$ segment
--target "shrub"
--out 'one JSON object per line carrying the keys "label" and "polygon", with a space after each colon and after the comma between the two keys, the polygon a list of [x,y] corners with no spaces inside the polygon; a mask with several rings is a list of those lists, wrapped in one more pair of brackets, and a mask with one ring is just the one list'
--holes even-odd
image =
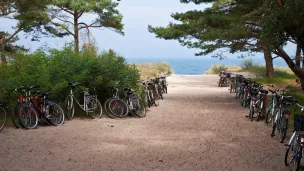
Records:
{"label": "shrub", "polygon": [[95,88],[99,98],[102,102],[106,98],[111,96],[111,87],[113,87],[116,81],[123,81],[119,88],[129,87],[137,90],[141,89],[137,85],[140,75],[134,65],[128,65],[123,57],[117,55],[114,51],[104,52],[97,56],[89,51],[84,50],[79,53],[74,53],[72,45],[66,45],[62,50],[52,49],[46,52],[39,50],[32,54],[17,54],[14,58],[7,66],[0,66],[0,80],[1,78],[0,89],[1,93],[0,98],[11,103],[15,103],[17,98],[16,94],[12,93],[12,90],[17,87],[33,85],[39,85],[41,90],[44,91],[51,92],[53,97],[54,97],[62,102],[67,95],[67,84],[70,82],[81,82],[85,87]]}
{"label": "shrub", "polygon": [[241,67],[244,69],[253,68],[251,67],[255,66],[251,58],[247,59],[244,59],[241,63]]}

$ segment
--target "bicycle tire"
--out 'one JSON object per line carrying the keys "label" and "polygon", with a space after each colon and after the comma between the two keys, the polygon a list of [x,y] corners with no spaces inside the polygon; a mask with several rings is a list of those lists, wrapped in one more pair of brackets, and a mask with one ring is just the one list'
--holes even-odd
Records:
{"label": "bicycle tire", "polygon": [[252,104],[249,112],[249,116],[251,123],[253,120],[254,110],[254,106],[253,108]]}
{"label": "bicycle tire", "polygon": [[273,110],[273,107],[271,107],[270,109],[269,107],[267,114],[266,112],[265,123],[268,124],[272,121],[272,114],[270,114],[271,110]]}
{"label": "bicycle tire", "polygon": [[92,117],[94,119],[98,119],[102,117],[102,106],[100,102],[97,98],[93,97],[89,97],[86,101],[87,101],[86,104],[86,113]]}
{"label": "bicycle tire", "polygon": [[47,107],[46,117],[51,124],[55,126],[63,125],[64,121],[64,114],[63,110],[59,104],[52,102],[47,102],[49,103]]}
{"label": "bicycle tire", "polygon": [[259,104],[255,106],[258,106],[259,111],[258,109],[257,113],[257,123],[260,119],[262,114],[262,108],[263,102],[259,101],[261,102],[257,103]]}
{"label": "bicycle tire", "polygon": [[288,166],[293,162],[295,154],[290,154],[290,152],[294,153],[294,151],[292,151],[292,148],[295,148],[292,146],[290,146],[286,148],[286,150],[284,160],[285,166]]}
{"label": "bicycle tire", "polygon": [[4,106],[0,106],[0,131],[3,130],[4,126],[5,126],[7,117],[7,113],[5,107]]}
{"label": "bicycle tire", "polygon": [[232,84],[230,84],[230,95],[232,92]]}
{"label": "bicycle tire", "polygon": [[283,143],[286,137],[286,135],[288,127],[288,119],[284,118],[284,116],[282,116],[281,126],[280,127],[280,132],[279,130],[280,134],[279,137],[280,143]]}
{"label": "bicycle tire", "polygon": [[272,130],[271,137],[274,137],[275,136],[276,124],[275,122],[272,127]]}
{"label": "bicycle tire", "polygon": [[157,92],[155,91],[153,91],[154,100],[154,104],[155,106],[159,106],[159,96]]}
{"label": "bicycle tire", "polygon": [[138,107],[139,109],[136,110],[134,114],[140,118],[142,118],[146,116],[146,106],[143,101],[139,100],[138,99],[138,104],[139,102]]}
{"label": "bicycle tire", "polygon": [[115,116],[119,118],[122,118],[128,115],[129,111],[128,105],[123,100],[115,98],[113,98],[113,99],[109,101],[108,105],[109,105],[110,112]]}
{"label": "bicycle tire", "polygon": [[[35,109],[29,105],[27,104],[21,104],[19,107],[18,114],[18,118],[20,122],[20,124],[23,128],[28,129],[35,129],[37,127],[38,123],[38,115]],[[34,119],[34,121],[31,120]]]}
{"label": "bicycle tire", "polygon": [[12,121],[15,127],[15,128],[19,129],[20,128],[25,128],[21,126],[23,125],[21,125],[18,117],[18,113],[19,107],[17,106],[21,105],[19,103],[17,104],[12,107],[12,111],[11,115]]}
{"label": "bicycle tire", "polygon": [[74,116],[75,110],[74,101],[72,100],[74,100],[72,96],[68,96],[65,100],[64,107],[64,112],[66,116],[66,117],[68,120],[72,120]]}
{"label": "bicycle tire", "polygon": [[112,114],[110,110],[108,105],[110,101],[111,100],[114,98],[110,98],[106,100],[104,104],[104,109],[105,113],[108,117],[113,119],[118,118],[116,116]]}
{"label": "bicycle tire", "polygon": [[302,147],[299,145],[298,144],[296,151],[296,157],[293,161],[293,166],[292,171],[299,171],[300,167],[301,160],[302,156]]}

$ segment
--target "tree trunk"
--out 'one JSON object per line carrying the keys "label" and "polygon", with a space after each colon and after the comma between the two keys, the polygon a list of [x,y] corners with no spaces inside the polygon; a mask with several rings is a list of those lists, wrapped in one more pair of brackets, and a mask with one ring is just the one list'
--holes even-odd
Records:
{"label": "tree trunk", "polygon": [[0,55],[1,65],[7,65],[7,61],[5,56],[6,55],[0,52]]}
{"label": "tree trunk", "polygon": [[4,45],[1,45],[0,43],[0,57],[1,65],[7,65],[7,62],[6,57],[4,53]]}
{"label": "tree trunk", "polygon": [[276,54],[282,57],[285,61],[289,67],[300,80],[300,81],[304,81],[304,71],[293,62],[293,61],[288,55],[282,48],[278,48],[276,49],[278,53]]}
{"label": "tree trunk", "polygon": [[300,66],[301,64],[301,49],[299,45],[297,45],[296,53],[295,60],[297,66],[300,67],[302,66]]}
{"label": "tree trunk", "polygon": [[273,78],[274,76],[273,60],[272,57],[271,52],[268,52],[264,50],[264,56],[266,64],[266,77],[269,78]]}
{"label": "tree trunk", "polygon": [[78,11],[74,11],[74,52],[79,53],[79,35],[78,20]]}

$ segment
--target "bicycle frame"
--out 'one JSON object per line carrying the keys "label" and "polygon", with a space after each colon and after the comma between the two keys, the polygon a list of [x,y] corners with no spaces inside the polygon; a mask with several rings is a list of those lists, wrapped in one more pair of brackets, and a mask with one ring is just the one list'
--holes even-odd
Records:
{"label": "bicycle frame", "polygon": [[73,100],[75,100],[77,104],[82,110],[88,114],[89,113],[87,113],[89,109],[88,109],[87,105],[87,101],[91,98],[97,98],[97,95],[91,95],[85,94],[89,92],[85,91],[84,93],[84,97],[83,95],[84,102],[85,103],[81,104],[74,95],[73,90],[73,88],[71,88],[70,92],[69,97],[71,97],[73,103]]}

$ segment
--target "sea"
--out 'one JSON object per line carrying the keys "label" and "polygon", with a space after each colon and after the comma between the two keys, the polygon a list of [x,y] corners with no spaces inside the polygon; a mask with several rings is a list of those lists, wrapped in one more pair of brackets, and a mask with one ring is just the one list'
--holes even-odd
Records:
{"label": "sea", "polygon": [[[140,64],[144,63],[165,62],[169,63],[172,68],[174,72],[174,74],[189,75],[200,75],[204,73],[211,68],[212,65],[218,65],[222,64],[227,65],[236,65],[240,67],[241,63],[246,59],[242,58],[226,59],[220,60],[216,58],[193,57],[175,58],[170,58],[162,57],[164,58],[157,57],[159,58],[127,58],[127,63],[133,64],[136,63]],[[261,65],[265,65],[265,62],[263,58],[256,57],[252,58],[251,58],[254,64]],[[285,62],[282,59],[278,58],[274,60],[274,66],[287,66]]]}

